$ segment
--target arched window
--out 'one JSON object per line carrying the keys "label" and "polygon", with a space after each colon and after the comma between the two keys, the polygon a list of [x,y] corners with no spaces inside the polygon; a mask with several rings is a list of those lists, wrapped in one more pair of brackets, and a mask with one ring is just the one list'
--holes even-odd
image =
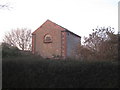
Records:
{"label": "arched window", "polygon": [[48,34],[44,36],[44,42],[47,43],[51,43],[52,41],[52,36]]}

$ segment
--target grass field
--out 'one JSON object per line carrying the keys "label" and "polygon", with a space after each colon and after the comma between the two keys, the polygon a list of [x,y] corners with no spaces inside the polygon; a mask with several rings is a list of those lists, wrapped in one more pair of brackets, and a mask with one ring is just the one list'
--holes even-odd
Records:
{"label": "grass field", "polygon": [[117,88],[118,86],[118,63],[116,62],[100,61],[102,62],[95,61],[89,62],[77,60],[68,60],[70,59],[64,60],[57,60],[43,59],[37,56],[22,56],[24,57],[19,57],[3,58],[2,67],[2,87],[5,88]]}

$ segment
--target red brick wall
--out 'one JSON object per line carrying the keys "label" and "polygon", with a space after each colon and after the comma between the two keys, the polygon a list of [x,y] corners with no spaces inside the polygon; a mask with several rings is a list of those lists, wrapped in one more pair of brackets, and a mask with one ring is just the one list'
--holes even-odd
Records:
{"label": "red brick wall", "polygon": [[[61,53],[61,42],[62,44],[61,35],[61,31],[65,31],[63,30],[65,29],[56,24],[48,20],[49,21],[47,21],[34,32],[32,33],[35,34],[36,34],[36,41],[34,36],[33,38],[33,44],[32,42],[33,46],[33,52],[36,52],[42,56],[48,58],[52,58],[53,54],[54,55],[58,56],[56,55],[62,56]],[[44,37],[47,33],[48,34],[52,36],[52,43],[44,43]],[[64,50],[65,52],[64,54],[66,55],[66,50]],[[66,49],[66,45],[65,48]]]}

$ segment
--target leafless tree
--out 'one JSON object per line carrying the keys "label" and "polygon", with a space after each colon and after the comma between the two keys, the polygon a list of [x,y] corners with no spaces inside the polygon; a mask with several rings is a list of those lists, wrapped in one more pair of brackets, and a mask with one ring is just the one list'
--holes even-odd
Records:
{"label": "leafless tree", "polygon": [[110,36],[109,34],[113,34],[114,32],[114,28],[109,27],[105,28],[106,27],[100,27],[102,28],[97,27],[96,29],[93,29],[93,33],[88,35],[90,36],[88,37],[84,37],[84,41],[85,39],[84,44],[88,49],[89,49],[93,51],[99,52],[97,51],[99,51],[99,47],[101,43],[105,41],[110,39],[109,35]]}
{"label": "leafless tree", "polygon": [[93,33],[88,35],[90,36],[89,37],[85,37],[84,41],[84,45],[83,46],[79,46],[77,49],[78,54],[80,54],[80,57],[84,57],[86,59],[91,60],[89,59],[93,60],[91,59],[96,60],[117,60],[118,54],[118,34],[114,34],[114,28],[108,27],[107,28],[101,27],[103,28],[99,28],[93,29]]}
{"label": "leafless tree", "polygon": [[18,28],[14,30],[10,30],[12,31],[6,33],[4,37],[3,42],[10,44],[11,46],[15,46],[22,50],[31,50],[32,45],[31,42],[32,44],[32,39],[31,30],[27,29],[28,28],[24,28],[20,29]]}
{"label": "leafless tree", "polygon": [[5,2],[7,3],[0,2],[0,9],[11,9],[12,8],[9,2]]}
{"label": "leafless tree", "polygon": [[0,8],[5,8],[9,6],[4,4],[2,5],[0,5]]}

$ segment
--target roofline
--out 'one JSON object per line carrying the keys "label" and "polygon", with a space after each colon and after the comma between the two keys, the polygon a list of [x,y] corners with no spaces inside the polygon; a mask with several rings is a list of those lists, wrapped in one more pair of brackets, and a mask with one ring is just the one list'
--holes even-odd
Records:
{"label": "roofline", "polygon": [[65,28],[60,25],[56,24],[57,23],[50,21],[52,20],[47,19],[44,23],[33,32],[32,35],[34,35],[37,30],[48,21],[49,21],[59,26],[64,29],[65,29],[66,32],[69,32],[74,35],[80,38],[82,37],[78,35]]}
{"label": "roofline", "polygon": [[[43,26],[48,20],[46,20],[43,24],[38,27],[33,33],[32,31],[32,35],[34,35],[36,31],[40,28],[42,27],[40,26]],[[51,20],[49,20],[49,21],[50,21]]]}
{"label": "roofline", "polygon": [[69,32],[74,35],[80,38],[82,37],[66,29],[66,32]]}
{"label": "roofline", "polygon": [[82,37],[78,35],[65,28],[60,25],[57,24],[48,19],[49,21],[61,27],[62,28],[64,28],[66,32],[69,32],[74,35],[80,38]]}

